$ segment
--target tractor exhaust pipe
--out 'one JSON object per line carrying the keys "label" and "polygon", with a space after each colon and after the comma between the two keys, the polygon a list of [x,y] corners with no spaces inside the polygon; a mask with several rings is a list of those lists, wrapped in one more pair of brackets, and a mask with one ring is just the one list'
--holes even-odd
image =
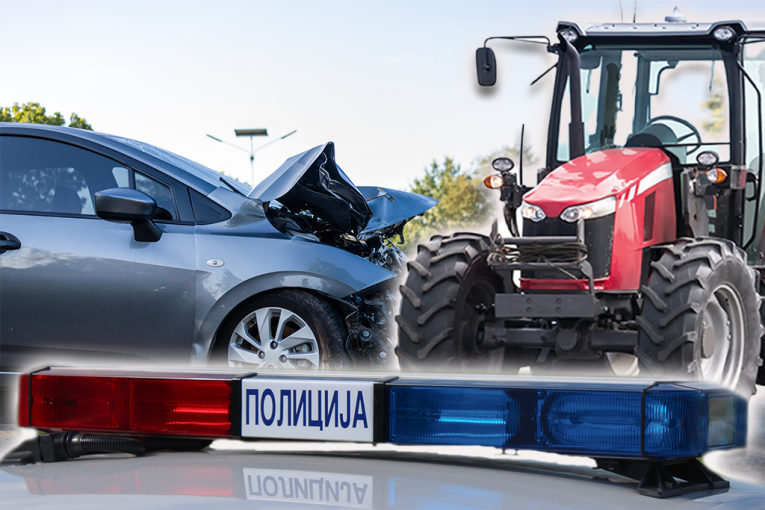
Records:
{"label": "tractor exhaust pipe", "polygon": [[569,125],[569,158],[573,159],[585,154],[584,135],[584,128],[582,119],[581,98],[581,85],[580,58],[579,54],[572,44],[560,33],[558,33],[561,49],[565,55],[568,66],[571,117],[571,121]]}

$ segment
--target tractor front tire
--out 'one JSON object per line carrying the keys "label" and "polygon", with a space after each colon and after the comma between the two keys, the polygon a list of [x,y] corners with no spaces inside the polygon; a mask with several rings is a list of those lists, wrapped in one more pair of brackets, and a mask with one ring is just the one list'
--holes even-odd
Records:
{"label": "tractor front tire", "polygon": [[408,263],[409,273],[405,284],[400,288],[402,296],[400,313],[396,318],[398,325],[398,343],[397,352],[402,369],[412,371],[500,372],[504,355],[504,349],[482,350],[480,344],[482,323],[493,320],[494,295],[502,290],[502,279],[489,268],[486,261],[490,245],[487,237],[476,234],[459,233],[449,237],[434,236],[428,244],[418,246],[417,259]]}
{"label": "tractor front tire", "polygon": [[641,374],[654,376],[690,378],[711,381],[746,396],[753,394],[760,358],[761,339],[763,332],[759,310],[761,299],[757,291],[758,273],[747,265],[745,252],[726,239],[700,238],[693,240],[681,240],[665,248],[659,259],[651,263],[651,271],[646,285],[641,287],[643,302],[641,313],[637,318],[639,331],[637,353]]}

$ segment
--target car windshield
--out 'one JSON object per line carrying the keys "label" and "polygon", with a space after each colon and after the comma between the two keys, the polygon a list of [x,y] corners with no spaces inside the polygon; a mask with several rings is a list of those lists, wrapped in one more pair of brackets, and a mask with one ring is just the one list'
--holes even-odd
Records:
{"label": "car windshield", "polygon": [[[223,184],[221,181],[222,174],[198,163],[176,154],[150,144],[130,139],[106,134],[102,135],[106,137],[137,149],[145,153],[155,157],[215,186],[220,188]],[[244,195],[247,195],[251,188],[231,177],[226,176],[226,181],[234,187]]]}
{"label": "car windshield", "polygon": [[[585,129],[585,149],[587,153],[610,148],[646,145],[645,140],[651,137],[677,156],[681,164],[692,161],[692,154],[705,150],[713,150],[719,154],[721,162],[729,160],[728,92],[721,52],[713,48],[644,46],[639,47],[607,46],[588,46],[581,53],[582,116]],[[561,107],[561,112],[557,160],[565,161],[569,160],[568,137],[568,126],[570,122],[569,94],[567,85]]]}

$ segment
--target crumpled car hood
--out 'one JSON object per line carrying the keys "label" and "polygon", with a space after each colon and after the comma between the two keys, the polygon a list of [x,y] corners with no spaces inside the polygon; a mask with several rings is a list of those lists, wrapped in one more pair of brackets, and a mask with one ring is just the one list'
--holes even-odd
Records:
{"label": "crumpled car hood", "polygon": [[357,234],[363,230],[372,216],[372,211],[359,191],[337,165],[334,156],[334,144],[329,142],[290,158],[273,173],[252,190],[248,196],[266,202],[277,200],[295,213],[307,210],[345,232]]}
{"label": "crumpled car hood", "polygon": [[438,200],[424,195],[374,186],[359,186],[359,190],[366,200],[373,213],[372,217],[362,233],[369,233],[389,227],[423,213],[437,204]]}
{"label": "crumpled car hood", "polygon": [[335,162],[335,153],[333,141],[288,158],[280,167],[252,189],[248,196],[264,203],[276,200],[296,214],[302,211],[308,211],[347,233],[355,235],[366,234],[392,226],[426,211],[436,204],[437,200],[422,195],[372,186],[356,187]]}

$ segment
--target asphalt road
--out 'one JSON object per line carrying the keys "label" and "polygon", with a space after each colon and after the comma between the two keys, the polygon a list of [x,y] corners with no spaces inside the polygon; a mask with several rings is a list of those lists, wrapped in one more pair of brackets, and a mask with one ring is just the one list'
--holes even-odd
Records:
{"label": "asphalt road", "polygon": [[[751,398],[749,404],[749,421],[747,446],[742,450],[722,451],[709,454],[703,459],[706,465],[725,478],[741,480],[765,485],[765,386],[758,386],[756,395]],[[23,430],[13,425],[0,425],[0,457],[13,447],[24,439],[33,436],[34,432],[28,429]]]}

